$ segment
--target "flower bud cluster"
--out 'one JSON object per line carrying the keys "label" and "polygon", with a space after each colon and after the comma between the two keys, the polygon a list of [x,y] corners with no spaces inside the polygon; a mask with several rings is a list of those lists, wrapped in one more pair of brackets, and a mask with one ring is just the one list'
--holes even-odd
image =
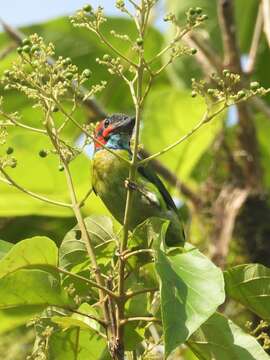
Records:
{"label": "flower bud cluster", "polygon": [[107,54],[105,54],[102,59],[98,58],[95,60],[100,64],[102,64],[106,66],[108,70],[109,73],[113,75],[115,74],[119,76],[122,76],[124,68],[121,62],[121,61],[120,57],[114,58]]}
{"label": "flower bud cluster", "polygon": [[200,95],[206,99],[207,103],[211,103],[223,101],[229,106],[230,105],[235,104],[241,101],[246,100],[255,95],[262,96],[266,95],[270,90],[263,87],[257,82],[251,82],[248,88],[241,88],[241,79],[239,74],[236,74],[226,69],[224,69],[221,75],[214,73],[211,75],[211,79],[215,86],[216,87],[211,87],[204,81],[197,81],[194,79],[192,79],[192,96]]}
{"label": "flower bud cluster", "polygon": [[79,27],[86,28],[96,33],[99,31],[101,25],[107,20],[105,16],[104,15],[104,10],[100,5],[95,11],[91,5],[85,5],[81,10],[77,11],[75,15],[71,17],[71,22],[75,27]]}

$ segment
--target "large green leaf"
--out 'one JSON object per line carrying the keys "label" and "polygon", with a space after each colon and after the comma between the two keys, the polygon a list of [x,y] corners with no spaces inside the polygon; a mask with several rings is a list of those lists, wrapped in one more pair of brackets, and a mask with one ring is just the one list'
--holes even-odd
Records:
{"label": "large green leaf", "polygon": [[61,286],[60,282],[60,278],[57,272],[58,256],[58,250],[54,242],[46,237],[35,237],[33,238],[24,240],[11,247],[9,251],[3,256],[0,262],[0,332],[3,332],[25,323],[31,318],[49,305],[68,306],[74,306],[73,300],[69,298]]}
{"label": "large green leaf", "polygon": [[60,284],[59,277],[53,275],[45,271],[34,269],[31,270],[21,269],[7,275],[0,279],[0,309],[25,306],[39,305],[45,308],[50,305],[61,306],[74,306],[73,301],[68,296]]}
{"label": "large green leaf", "polygon": [[[92,216],[85,218],[85,223],[93,245],[96,246],[97,257],[100,264],[107,264],[111,259],[115,250],[115,247],[113,241],[117,238],[113,231],[113,224],[111,218],[105,216],[93,215]],[[81,236],[81,232],[77,226],[76,226],[67,233],[60,247],[60,256],[59,260],[61,266],[67,269],[73,268],[88,261],[85,244]],[[112,243],[108,242],[112,241]]]}
{"label": "large green leaf", "polygon": [[192,336],[188,342],[188,344],[200,360],[226,360],[230,359],[237,360],[269,360],[270,358],[253,336],[246,333],[239,327],[230,320],[221,315],[216,313],[200,327],[200,329]]}
{"label": "large green leaf", "polygon": [[243,265],[236,266],[224,272],[225,279],[226,291],[228,296],[238,301],[262,318],[269,321],[270,319],[270,269],[260,264],[249,264]]}
{"label": "large green leaf", "polygon": [[39,267],[49,265],[56,267],[58,262],[58,249],[53,241],[46,237],[37,237],[39,236],[29,239],[23,240],[12,247],[10,251],[4,256],[0,262],[0,278],[19,269],[28,268]]}
{"label": "large green leaf", "polygon": [[214,313],[219,305],[223,303],[225,298],[223,276],[221,270],[216,267],[212,262],[195,248],[187,244],[183,253],[178,249],[171,250],[168,254],[161,250],[157,250],[156,263],[156,269],[160,278],[161,304],[161,312],[164,331],[165,349],[166,357],[174,349],[185,341]]}
{"label": "large green leaf", "polygon": [[35,317],[37,313],[38,314],[41,313],[44,308],[42,305],[36,305],[28,306],[23,305],[15,307],[0,310],[0,334],[4,333],[26,323]]}
{"label": "large green leaf", "polygon": [[49,347],[49,351],[50,359],[65,360],[103,360],[106,353],[106,341],[102,337],[97,335],[92,332],[86,331],[79,328],[75,328],[64,331],[59,331],[53,334],[50,339]]}
{"label": "large green leaf", "polygon": [[[205,110],[205,106],[202,100],[198,99],[193,99],[187,91],[178,91],[170,87],[164,87],[155,90],[150,94],[146,103],[144,114],[144,122],[142,130],[142,140],[148,150],[154,153],[173,143],[191,130],[201,119]],[[212,121],[187,140],[162,156],[161,159],[170,169],[184,181],[189,179],[192,171],[203,154],[212,143],[221,127],[220,117]]]}

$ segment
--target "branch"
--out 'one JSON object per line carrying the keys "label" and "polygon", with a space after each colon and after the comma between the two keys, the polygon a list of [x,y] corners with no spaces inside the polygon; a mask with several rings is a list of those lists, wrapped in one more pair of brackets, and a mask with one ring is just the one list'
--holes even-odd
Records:
{"label": "branch", "polygon": [[[255,189],[259,189],[261,185],[261,177],[262,173],[258,159],[258,147],[255,127],[249,110],[246,103],[237,104],[239,119],[239,131],[238,138],[241,146],[246,155],[244,162],[245,179],[247,184]],[[234,19],[233,2],[232,0],[218,0],[218,12],[224,51],[224,66],[237,73],[243,76],[240,59],[240,55],[237,43],[236,34],[236,28]]]}
{"label": "branch", "polygon": [[262,5],[260,2],[258,9],[257,17],[255,26],[251,45],[249,53],[248,61],[245,69],[246,73],[251,74],[254,70],[260,40],[263,26],[263,16]]}

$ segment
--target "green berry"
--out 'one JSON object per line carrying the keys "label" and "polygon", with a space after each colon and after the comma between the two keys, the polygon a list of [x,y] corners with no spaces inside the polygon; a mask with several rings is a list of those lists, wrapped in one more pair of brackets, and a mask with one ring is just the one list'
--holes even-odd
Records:
{"label": "green berry", "polygon": [[197,14],[200,15],[202,12],[202,8],[198,7],[195,8],[197,9],[195,9]]}
{"label": "green berry", "polygon": [[36,53],[34,52],[40,51],[40,49],[38,45],[33,45],[30,50],[31,52],[32,53]]}
{"label": "green berry", "polygon": [[62,172],[64,170],[64,166],[63,165],[59,165],[58,170]]}
{"label": "green berry", "polygon": [[89,78],[91,75],[91,71],[89,69],[85,69],[82,74],[85,78]]}
{"label": "green berry", "polygon": [[245,97],[246,94],[245,93],[243,90],[239,90],[241,91],[238,91],[237,95],[238,99],[240,99],[244,97]]}
{"label": "green berry", "polygon": [[42,159],[43,158],[47,157],[48,153],[46,150],[43,149],[39,151],[39,155]]}
{"label": "green berry", "polygon": [[86,12],[91,12],[92,8],[93,7],[89,4],[87,4],[83,6],[83,10]]}
{"label": "green berry", "polygon": [[12,147],[8,147],[6,151],[6,154],[10,155],[11,154],[15,151],[14,150]]}
{"label": "green berry", "polygon": [[192,55],[195,55],[197,53],[197,49],[193,48],[190,49]]}
{"label": "green berry", "polygon": [[4,72],[4,76],[9,77],[10,75],[10,71],[9,70],[5,70]]}
{"label": "green berry", "polygon": [[215,91],[215,90],[211,88],[207,90],[207,92],[209,95],[213,95]]}
{"label": "green berry", "polygon": [[18,47],[17,50],[18,54],[21,54],[23,50],[22,47]]}
{"label": "green berry", "polygon": [[195,15],[196,11],[194,8],[190,8],[189,11],[190,16],[191,15]]}
{"label": "green berry", "polygon": [[67,57],[69,58],[64,59],[63,62],[64,65],[70,65],[72,62],[71,58]]}
{"label": "green berry", "polygon": [[29,45],[25,45],[24,47],[23,45],[22,51],[26,53],[30,53],[30,46]]}
{"label": "green berry", "polygon": [[10,167],[12,168],[16,168],[17,164],[16,160],[15,160],[11,163]]}
{"label": "green berry", "polygon": [[258,89],[260,86],[261,85],[257,82],[251,82],[250,84],[250,88],[254,90]]}
{"label": "green berry", "polygon": [[143,39],[142,38],[138,38],[137,37],[136,42],[138,46],[142,46],[143,44]]}
{"label": "green berry", "polygon": [[27,38],[26,38],[22,41],[22,45],[30,45],[31,43],[29,39]]}
{"label": "green berry", "polygon": [[191,95],[194,99],[197,95],[198,94],[194,91],[193,92],[192,90]]}
{"label": "green berry", "polygon": [[108,61],[112,58],[107,54],[106,53],[103,57],[104,62],[105,61]]}

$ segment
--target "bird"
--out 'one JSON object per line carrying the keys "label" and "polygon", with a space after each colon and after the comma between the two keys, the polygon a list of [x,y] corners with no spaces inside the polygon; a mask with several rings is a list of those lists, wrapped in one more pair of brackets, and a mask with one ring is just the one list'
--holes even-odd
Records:
{"label": "bird", "polygon": [[125,211],[127,191],[129,185],[134,192],[132,206],[129,222],[129,230],[132,230],[149,218],[154,217],[165,219],[170,221],[168,227],[165,240],[167,246],[183,246],[185,241],[184,229],[175,204],[167,189],[150,164],[138,166],[136,178],[134,183],[128,183],[130,165],[121,158],[132,160],[132,149],[131,144],[133,132],[135,124],[135,118],[124,114],[114,114],[108,116],[97,124],[94,133],[94,152],[92,164],[92,188],[96,195],[100,197],[102,201],[113,216],[120,224],[123,224]]}

